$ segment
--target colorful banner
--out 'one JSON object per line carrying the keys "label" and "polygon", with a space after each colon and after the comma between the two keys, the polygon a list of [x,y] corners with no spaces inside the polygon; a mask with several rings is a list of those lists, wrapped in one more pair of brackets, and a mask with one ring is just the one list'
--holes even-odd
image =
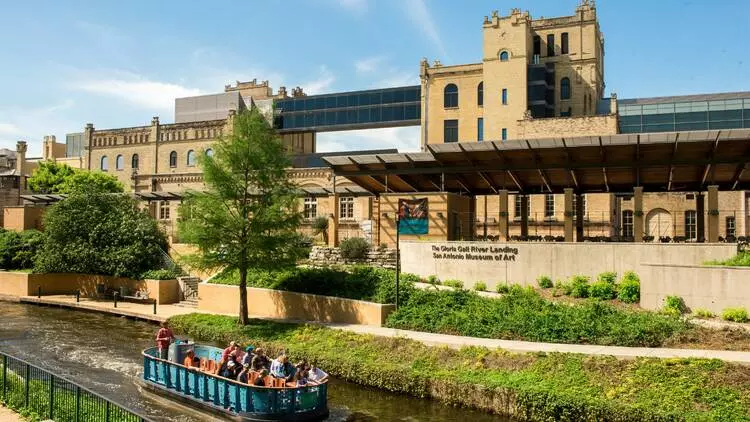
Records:
{"label": "colorful banner", "polygon": [[428,234],[428,198],[422,198],[414,200],[399,199],[399,209],[398,213],[399,217],[398,230],[399,234],[412,235],[419,235]]}

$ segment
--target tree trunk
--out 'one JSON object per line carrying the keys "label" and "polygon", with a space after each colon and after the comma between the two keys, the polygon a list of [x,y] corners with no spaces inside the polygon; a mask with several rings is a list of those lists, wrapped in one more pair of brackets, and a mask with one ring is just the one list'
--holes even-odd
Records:
{"label": "tree trunk", "polygon": [[239,325],[247,325],[249,321],[248,314],[247,291],[247,265],[243,262],[240,266],[239,270],[240,276],[240,282],[239,287],[240,295],[239,318]]}

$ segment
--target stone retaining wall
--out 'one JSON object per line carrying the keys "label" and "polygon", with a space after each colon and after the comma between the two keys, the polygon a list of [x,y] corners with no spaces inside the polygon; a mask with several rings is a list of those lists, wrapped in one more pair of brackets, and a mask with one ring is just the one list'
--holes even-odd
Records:
{"label": "stone retaining wall", "polygon": [[382,250],[374,249],[368,252],[366,258],[359,260],[347,260],[342,257],[340,249],[338,248],[314,246],[309,256],[309,263],[313,265],[318,265],[322,266],[331,265],[358,264],[384,268],[396,268],[396,249],[386,249]]}

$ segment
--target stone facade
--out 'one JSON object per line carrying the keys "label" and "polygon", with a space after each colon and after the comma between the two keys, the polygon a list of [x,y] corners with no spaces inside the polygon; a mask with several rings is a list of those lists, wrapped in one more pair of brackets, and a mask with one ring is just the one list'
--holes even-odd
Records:
{"label": "stone facade", "polygon": [[599,136],[612,135],[618,133],[618,123],[616,115],[605,115],[601,116],[587,116],[544,118],[539,118],[535,119],[529,118],[517,121],[517,133],[519,138],[526,139],[540,139],[554,137]]}
{"label": "stone facade", "polygon": [[336,247],[328,247],[314,246],[310,252],[308,264],[320,266],[339,265],[363,264],[383,268],[396,268],[396,249],[373,249],[368,252],[365,258],[358,260],[350,260],[344,259],[341,255],[340,249]]}

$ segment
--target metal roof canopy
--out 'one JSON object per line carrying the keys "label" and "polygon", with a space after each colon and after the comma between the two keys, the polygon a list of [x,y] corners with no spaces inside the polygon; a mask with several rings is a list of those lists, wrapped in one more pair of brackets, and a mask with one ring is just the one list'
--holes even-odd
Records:
{"label": "metal roof canopy", "polygon": [[479,195],[492,194],[505,190],[525,193],[559,193],[568,187],[580,193],[611,192],[632,192],[634,186],[642,186],[647,191],[657,192],[680,191],[700,191],[711,185],[718,185],[721,190],[750,189],[750,140],[750,128],[724,130],[693,131],[519,140],[472,143],[455,143],[427,145],[428,152],[323,157],[337,176],[343,176],[372,193],[456,192]]}

